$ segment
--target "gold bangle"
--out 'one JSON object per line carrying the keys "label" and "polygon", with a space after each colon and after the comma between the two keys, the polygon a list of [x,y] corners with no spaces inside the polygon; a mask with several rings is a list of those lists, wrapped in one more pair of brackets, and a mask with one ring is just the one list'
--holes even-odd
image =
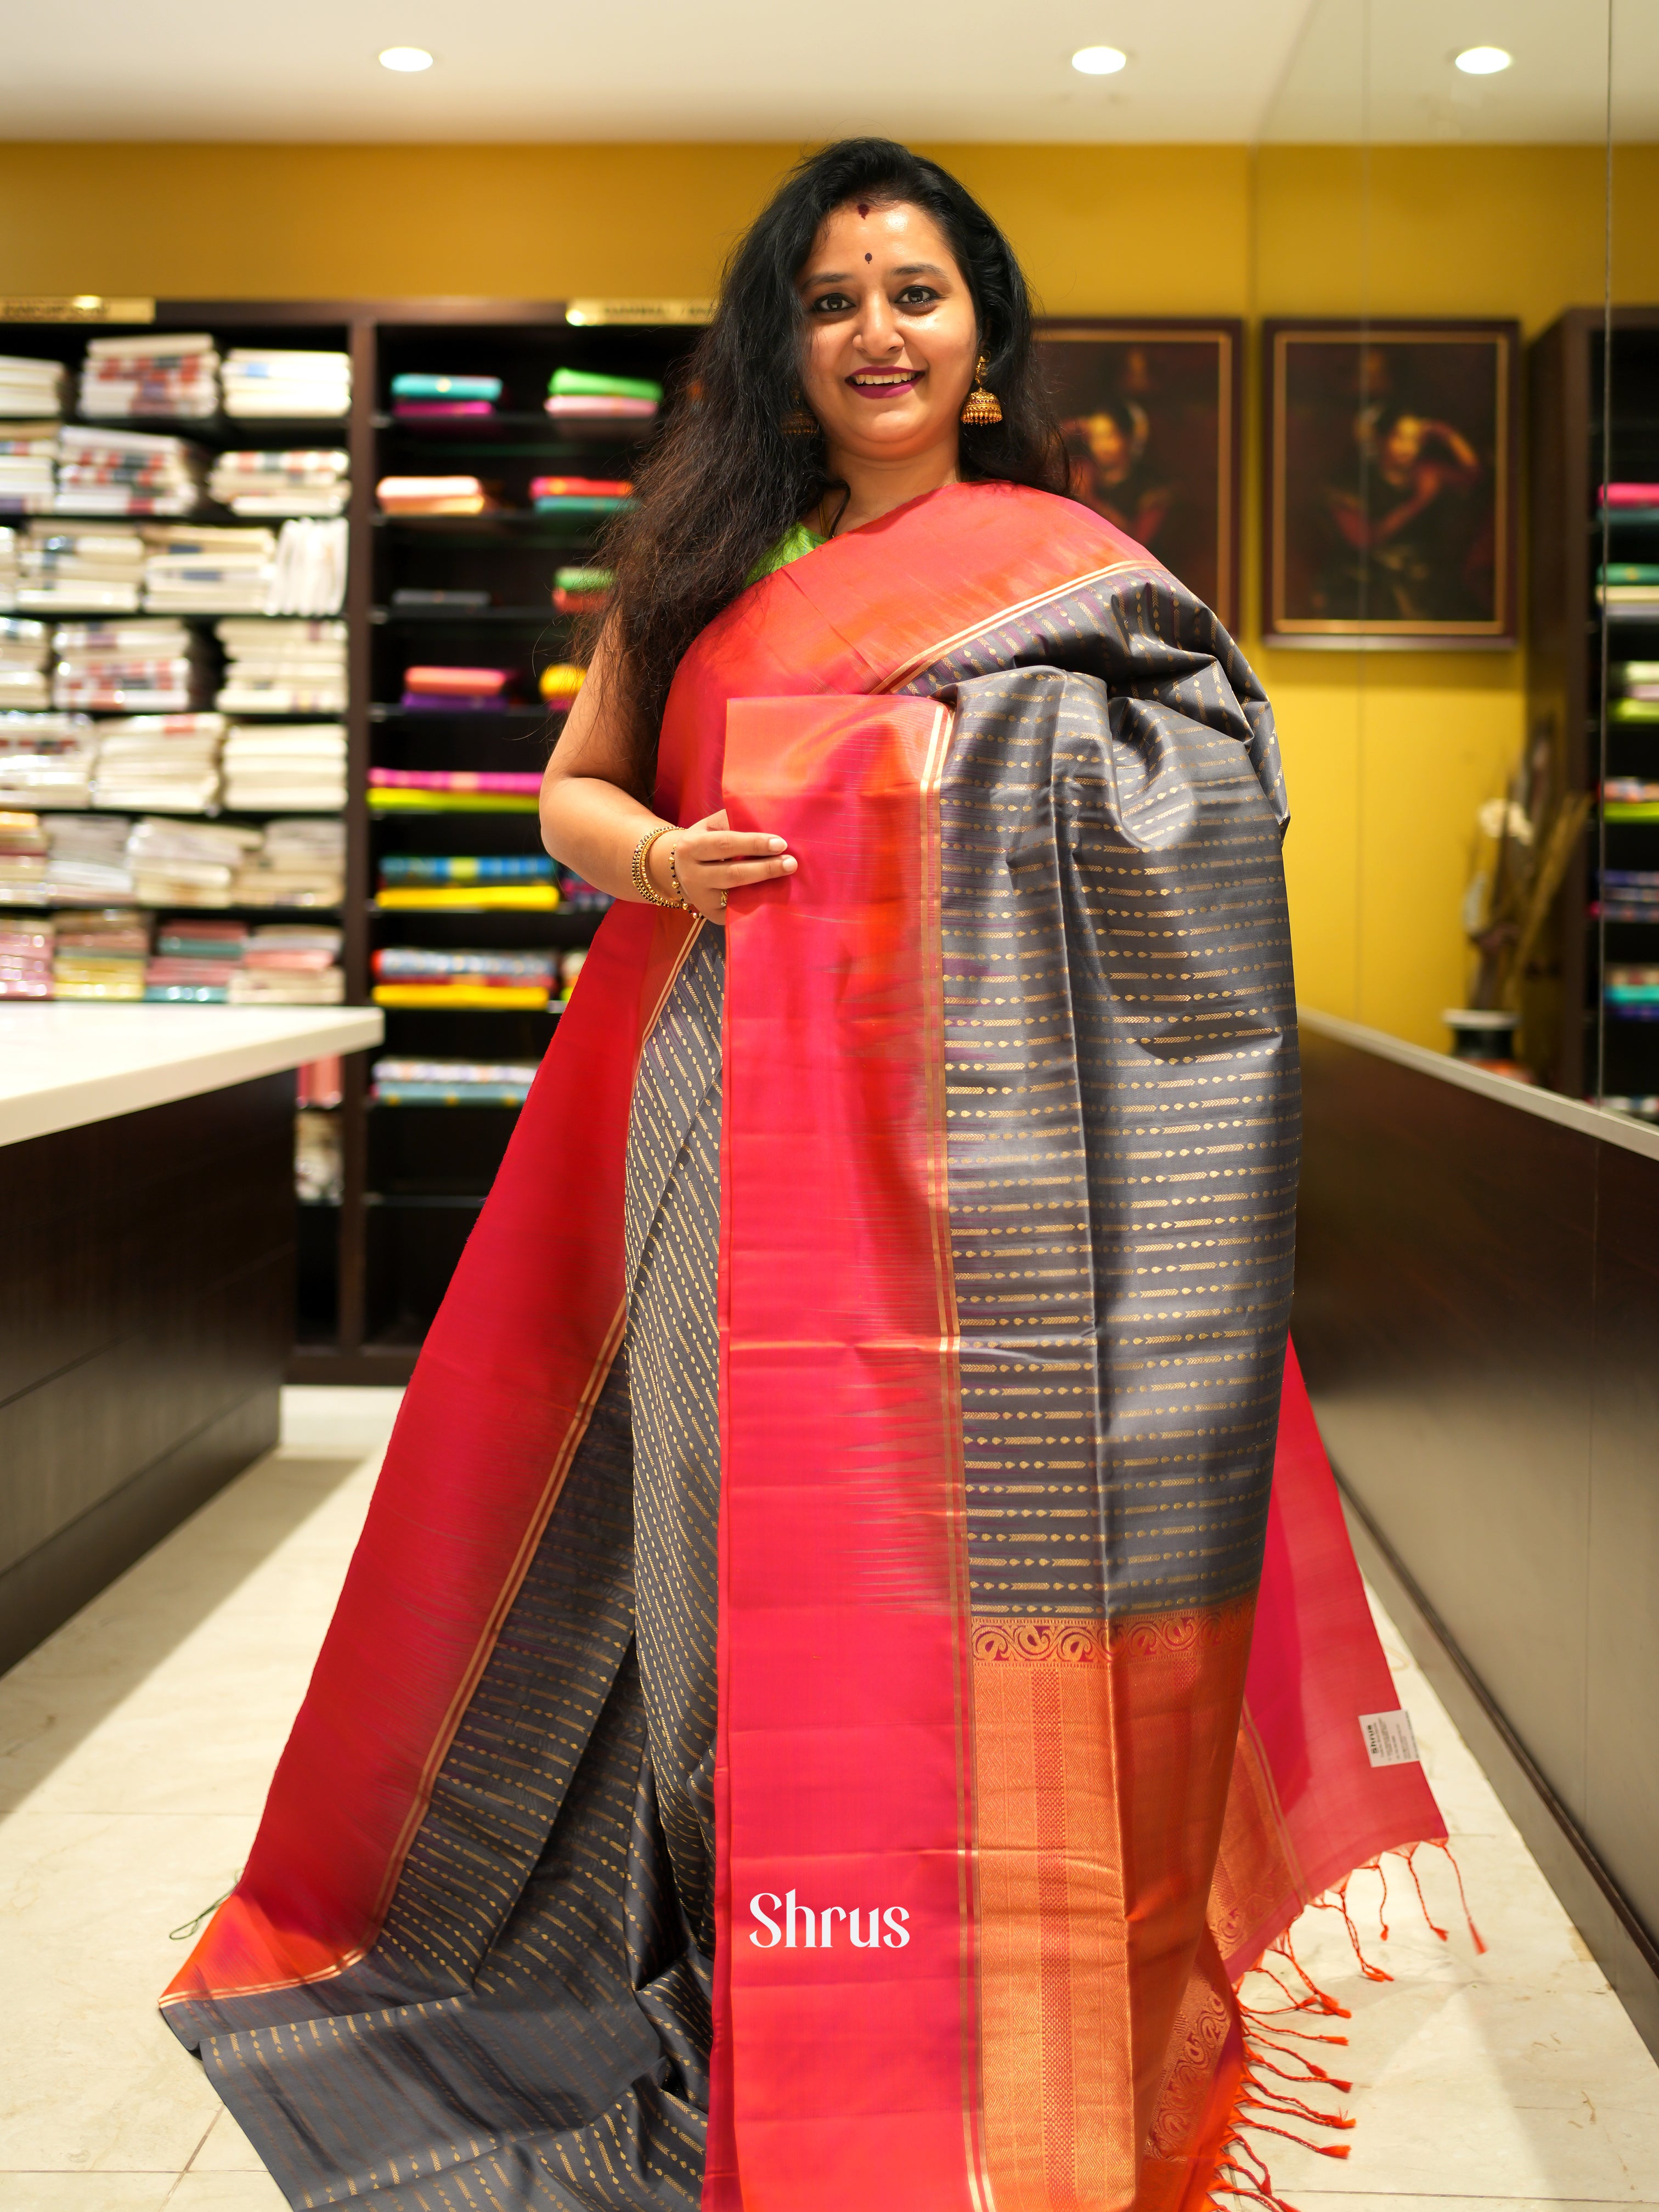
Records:
{"label": "gold bangle", "polygon": [[684,905],[683,896],[678,899],[665,896],[658,892],[649,878],[646,865],[649,853],[657,840],[669,833],[673,825],[660,823],[645,832],[635,848],[631,869],[631,878],[635,888],[642,899],[658,907],[672,908]]}
{"label": "gold bangle", "polygon": [[670,846],[668,861],[671,881],[679,905],[683,908],[689,910],[690,903],[686,897],[678,872],[677,858],[677,846]]}

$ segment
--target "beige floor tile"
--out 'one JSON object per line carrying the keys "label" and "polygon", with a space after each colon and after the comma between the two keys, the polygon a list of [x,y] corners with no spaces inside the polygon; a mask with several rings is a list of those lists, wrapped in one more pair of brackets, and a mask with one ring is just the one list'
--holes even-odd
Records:
{"label": "beige floor tile", "polygon": [[[1297,2212],[1605,2212],[1605,2200],[1577,2198],[1482,2195],[1471,2197],[1365,2191],[1361,2193],[1332,2192],[1298,2188],[1297,2194]],[[1642,2209],[1659,2202],[1657,2197],[1636,2200]]]}
{"label": "beige floor tile", "polygon": [[229,2110],[222,2108],[191,2163],[191,2173],[262,2173],[264,2170],[260,2157]]}
{"label": "beige floor tile", "polygon": [[203,2172],[193,2169],[180,2177],[173,2193],[166,2201],[166,2212],[288,2212],[288,2200],[276,2182],[265,2172]]}
{"label": "beige floor tile", "polygon": [[5,2212],[163,2212],[178,2185],[178,2177],[171,2172],[120,2173],[9,2172],[0,2170],[0,2205]]}
{"label": "beige floor tile", "polygon": [[198,2063],[185,2053],[155,2009],[161,1990],[181,1966],[189,1946],[170,1942],[167,1932],[228,1887],[252,1836],[252,1820],[23,1814],[0,1822],[0,1989],[29,1992],[27,2007],[0,2015],[0,2203],[5,2203],[6,2175],[20,2172],[181,2172],[203,2141],[220,2106]]}

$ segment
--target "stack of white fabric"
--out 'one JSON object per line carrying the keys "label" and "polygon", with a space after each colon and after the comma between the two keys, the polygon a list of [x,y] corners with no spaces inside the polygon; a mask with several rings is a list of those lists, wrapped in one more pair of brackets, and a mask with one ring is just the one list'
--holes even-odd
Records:
{"label": "stack of white fabric", "polygon": [[79,409],[84,417],[99,420],[156,418],[205,419],[219,412],[218,356],[213,338],[206,334],[101,337],[88,343],[82,375]]}
{"label": "stack of white fabric", "polygon": [[349,499],[349,456],[343,449],[226,451],[217,456],[208,483],[211,497],[241,516],[338,516],[344,513]]}
{"label": "stack of white fabric", "polygon": [[216,624],[216,634],[227,655],[226,678],[215,702],[222,710],[234,714],[344,714],[347,702],[347,625],[343,622],[227,620]]}
{"label": "stack of white fabric", "polygon": [[136,896],[145,903],[221,908],[231,902],[233,881],[250,853],[258,850],[262,839],[259,831],[226,825],[187,823],[146,817],[135,826],[126,846],[126,858],[132,872]]}
{"label": "stack of white fabric", "polygon": [[240,810],[337,811],[346,803],[346,734],[343,724],[256,724],[233,725],[225,740],[222,760],[225,805]]}
{"label": "stack of white fabric", "polygon": [[271,615],[318,617],[337,614],[343,605],[346,587],[349,526],[344,520],[287,520],[282,526],[266,611]]}
{"label": "stack of white fabric", "polygon": [[68,426],[59,434],[55,511],[63,515],[185,515],[193,513],[201,501],[205,460],[203,450],[182,439],[158,434]]}
{"label": "stack of white fabric", "polygon": [[42,890],[48,899],[70,902],[129,898],[134,895],[133,876],[125,854],[131,823],[125,817],[103,815],[48,814],[40,817],[51,843]]}
{"label": "stack of white fabric", "polygon": [[276,536],[268,529],[177,526],[149,528],[143,533],[149,549],[144,568],[144,604],[149,610],[173,612],[263,614],[270,597],[276,548]]}
{"label": "stack of white fabric", "polygon": [[266,823],[263,844],[247,857],[234,882],[234,898],[237,904],[268,907],[337,908],[344,898],[345,824],[338,816],[270,820]]}
{"label": "stack of white fabric", "polygon": [[235,347],[226,356],[222,374],[224,413],[238,419],[302,417],[337,418],[349,411],[351,392],[350,359],[346,352]]}
{"label": "stack of white fabric", "polygon": [[15,605],[21,612],[75,611],[118,614],[136,612],[139,605],[144,553],[143,541],[137,532],[105,526],[33,522],[19,548]]}
{"label": "stack of white fabric", "polygon": [[99,757],[92,790],[93,805],[192,815],[207,812],[217,805],[220,785],[219,757],[225,731],[225,718],[214,713],[135,715],[104,722],[99,731]]}
{"label": "stack of white fabric", "polygon": [[54,418],[64,414],[68,386],[68,372],[60,362],[27,356],[0,355],[0,418]]}
{"label": "stack of white fabric", "polygon": [[51,654],[51,636],[46,624],[23,618],[0,617],[0,710],[45,710],[51,706],[49,667]]}
{"label": "stack of white fabric", "polygon": [[49,514],[53,510],[59,427],[56,422],[0,422],[0,513]]}
{"label": "stack of white fabric", "polygon": [[87,708],[164,714],[187,712],[200,703],[208,681],[200,641],[182,622],[140,620],[60,625],[54,634],[53,704],[59,708]]}
{"label": "stack of white fabric", "polygon": [[37,808],[46,806],[82,808],[88,806],[97,750],[94,726],[85,715],[17,712],[0,714],[0,807]]}
{"label": "stack of white fabric", "polygon": [[19,581],[19,538],[15,529],[0,525],[0,611],[9,612],[14,609]]}

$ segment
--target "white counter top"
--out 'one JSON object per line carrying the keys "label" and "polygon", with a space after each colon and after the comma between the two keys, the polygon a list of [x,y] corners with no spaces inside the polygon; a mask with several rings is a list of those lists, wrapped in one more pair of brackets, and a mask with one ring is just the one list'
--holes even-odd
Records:
{"label": "white counter top", "polygon": [[377,1046],[383,1038],[383,1015],[374,1009],[0,1001],[0,1144],[15,1143],[257,1079],[318,1058]]}

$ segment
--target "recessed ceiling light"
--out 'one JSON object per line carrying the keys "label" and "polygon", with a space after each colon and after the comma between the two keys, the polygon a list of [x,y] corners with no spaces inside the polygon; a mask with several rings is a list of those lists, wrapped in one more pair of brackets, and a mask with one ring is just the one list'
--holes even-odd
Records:
{"label": "recessed ceiling light", "polygon": [[1081,73],[1092,76],[1105,76],[1118,72],[1126,66],[1127,57],[1123,52],[1109,46],[1099,45],[1087,46],[1074,52],[1071,58],[1073,68]]}
{"label": "recessed ceiling light", "polygon": [[1455,58],[1455,66],[1462,72],[1474,76],[1494,75],[1508,69],[1512,64],[1512,56],[1504,49],[1490,46],[1479,46],[1460,52]]}
{"label": "recessed ceiling light", "polygon": [[401,73],[418,73],[433,66],[434,57],[428,51],[410,46],[393,46],[382,51],[379,56],[380,64],[386,69]]}

